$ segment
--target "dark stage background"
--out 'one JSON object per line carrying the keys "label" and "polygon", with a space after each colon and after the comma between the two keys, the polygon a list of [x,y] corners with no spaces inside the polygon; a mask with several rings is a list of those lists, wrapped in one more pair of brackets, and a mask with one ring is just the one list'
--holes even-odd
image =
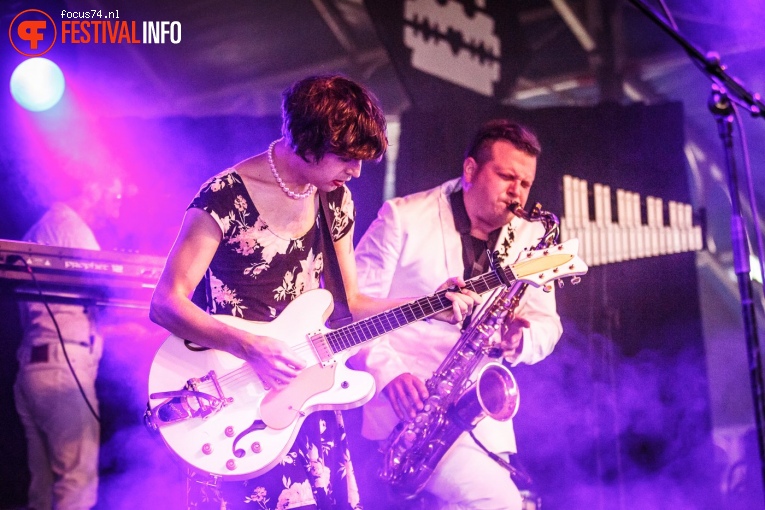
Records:
{"label": "dark stage background", "polygon": [[[694,255],[686,253],[594,267],[576,288],[568,284],[557,292],[565,332],[555,352],[539,365],[515,368],[523,400],[516,424],[521,458],[534,478],[545,509],[678,508],[720,508],[716,498],[718,477],[712,443],[709,403]],[[593,108],[562,108],[522,111],[483,107],[451,114],[412,109],[403,115],[397,179],[397,195],[422,190],[460,174],[463,149],[480,121],[505,114],[528,123],[538,132],[544,148],[531,198],[557,214],[563,214],[561,176],[566,174],[664,199],[690,202],[683,158],[683,114],[679,104],[646,107],[606,105]],[[279,119],[242,117],[148,119],[101,119],[89,129],[118,134],[120,142],[113,150],[113,162],[132,186],[119,224],[101,236],[104,247],[165,256],[173,241],[187,204],[205,178],[265,147],[278,135]],[[181,473],[160,441],[144,430],[140,419],[146,402],[146,376],[153,353],[167,334],[149,323],[143,312],[103,311],[111,328],[98,381],[103,422],[102,475],[99,508],[180,507],[184,493]],[[0,238],[17,239],[38,218],[47,202],[45,188],[54,184],[40,177],[54,175],[56,168],[42,168],[37,156],[15,150],[14,132],[5,127],[0,179],[10,184],[0,189]],[[14,411],[1,415],[3,435],[0,469],[0,508],[24,505],[27,479],[23,436]],[[16,370],[14,352],[20,337],[12,296],[2,298],[0,354],[0,406],[13,411],[11,386]],[[358,411],[352,411],[349,422],[366,509],[388,508],[383,490],[373,477],[374,448],[358,436]],[[358,211],[356,240],[369,224],[381,203],[384,163],[364,166],[362,178],[351,183]],[[49,130],[65,138],[70,127],[53,121]]]}

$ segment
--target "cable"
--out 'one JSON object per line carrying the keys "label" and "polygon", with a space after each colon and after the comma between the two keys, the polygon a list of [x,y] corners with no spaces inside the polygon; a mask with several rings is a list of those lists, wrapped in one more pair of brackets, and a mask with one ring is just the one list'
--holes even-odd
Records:
{"label": "cable", "polygon": [[527,488],[533,485],[533,479],[524,471],[505,460],[499,455],[489,450],[482,442],[478,440],[473,431],[469,430],[468,432],[470,436],[479,448],[485,452],[488,456],[502,467],[508,471],[510,476],[514,483],[519,484]]}
{"label": "cable", "polygon": [[737,107],[733,103],[733,110],[734,114],[740,134],[740,141],[743,153],[747,195],[750,205],[750,211],[754,227],[761,278],[765,289],[765,249],[763,246],[763,237],[759,222],[759,216],[751,171],[751,167],[747,141],[742,120]]}
{"label": "cable", "polygon": [[674,30],[679,31],[678,27],[673,17],[664,0],[658,0],[667,19]]}
{"label": "cable", "polygon": [[17,258],[23,263],[26,270],[31,277],[34,283],[41,300],[53,322],[66,362],[82,396],[91,413],[99,424],[101,423],[100,417],[89,400],[76,373],[67,353],[64,340],[57,321],[47,301],[40,285],[30,265],[20,256]]}

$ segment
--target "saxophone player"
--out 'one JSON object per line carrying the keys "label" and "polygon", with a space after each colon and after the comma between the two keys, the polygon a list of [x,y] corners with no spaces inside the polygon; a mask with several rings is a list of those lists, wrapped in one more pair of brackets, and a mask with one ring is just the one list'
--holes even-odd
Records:
{"label": "saxophone player", "polygon": [[[541,224],[529,222],[514,214],[515,207],[525,207],[536,173],[537,159],[541,152],[539,141],[527,127],[499,118],[481,126],[466,151],[461,176],[430,190],[386,201],[356,249],[359,286],[369,295],[384,298],[426,294],[448,275],[461,274],[467,279],[490,271],[485,249],[498,250],[502,264],[513,263],[523,249],[536,246],[545,231]],[[385,440],[400,420],[410,419],[422,408],[428,392],[424,383],[444,359],[460,337],[460,325],[422,322],[390,333],[380,341],[364,348],[354,360],[357,366],[372,373],[377,382],[377,394],[363,409],[362,435],[371,440]],[[522,500],[506,469],[494,462],[466,431],[452,445],[441,460],[424,488],[441,508],[498,509],[521,509]],[[529,286],[511,319],[498,330],[504,358],[510,365],[536,363],[551,353],[562,333],[554,295]],[[473,433],[485,447],[504,458],[517,451],[511,421],[501,422],[488,417],[478,423]]]}

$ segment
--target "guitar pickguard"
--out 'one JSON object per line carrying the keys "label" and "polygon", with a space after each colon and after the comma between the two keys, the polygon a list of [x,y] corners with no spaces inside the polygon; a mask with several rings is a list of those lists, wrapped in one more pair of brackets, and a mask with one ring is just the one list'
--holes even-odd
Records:
{"label": "guitar pickguard", "polygon": [[303,370],[285,389],[277,391],[269,391],[264,398],[261,407],[261,418],[268,426],[277,429],[285,429],[303,413],[308,399],[317,393],[328,391],[332,388],[335,380],[336,365],[328,366],[314,365]]}

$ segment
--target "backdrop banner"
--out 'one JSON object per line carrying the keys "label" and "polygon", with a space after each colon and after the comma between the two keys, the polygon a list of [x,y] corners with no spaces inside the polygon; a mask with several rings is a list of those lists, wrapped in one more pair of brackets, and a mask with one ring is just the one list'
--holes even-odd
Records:
{"label": "backdrop banner", "polygon": [[476,106],[501,100],[512,87],[526,60],[527,50],[518,19],[516,2],[501,0],[365,0],[365,4],[376,27],[379,38],[386,48],[413,105],[428,109],[438,109],[456,104]]}

